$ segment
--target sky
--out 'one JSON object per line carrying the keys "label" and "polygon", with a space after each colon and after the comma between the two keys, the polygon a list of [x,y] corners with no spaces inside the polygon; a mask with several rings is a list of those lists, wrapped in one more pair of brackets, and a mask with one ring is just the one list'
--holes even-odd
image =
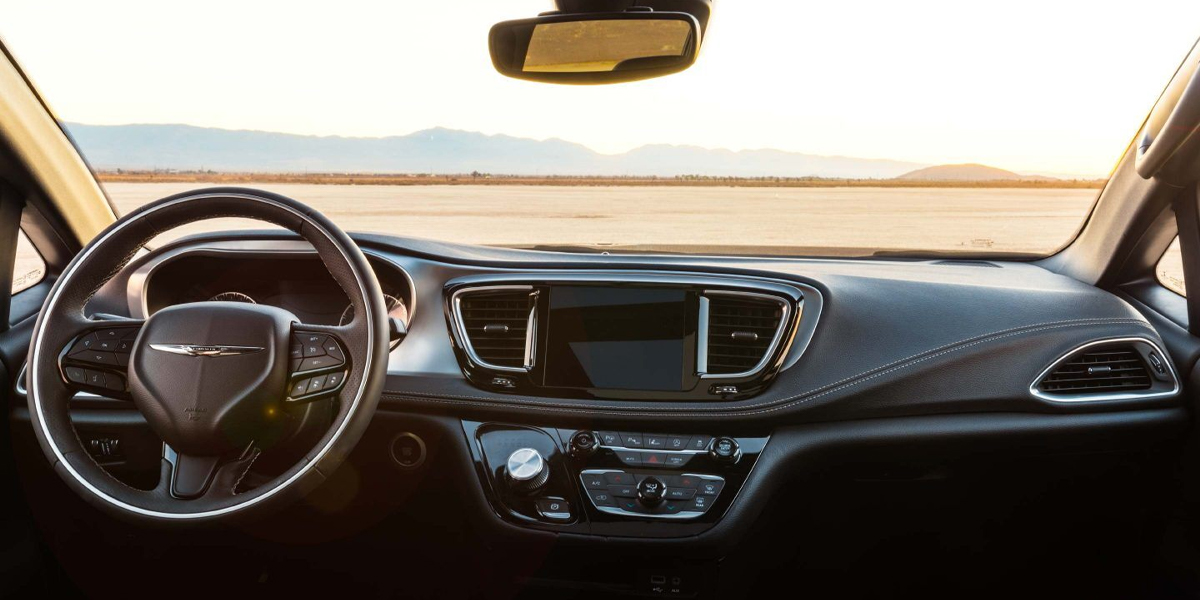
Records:
{"label": "sky", "polygon": [[654,142],[735,149],[771,148],[816,154],[896,159],[931,164],[977,162],[1021,172],[1096,177],[1107,176],[1174,71],[1200,34],[1200,1],[1010,0],[989,4],[959,0],[866,1],[714,0],[714,14],[697,64],[686,72],[654,80],[609,86],[557,86],[507,79],[493,71],[487,49],[487,31],[493,23],[553,9],[550,0],[427,0],[276,2],[210,0],[195,4],[142,0],[103,2],[0,0],[0,36],[62,120],[92,124],[167,123],[320,135],[375,136],[401,135],[436,126],[541,139],[557,137],[612,154]]}

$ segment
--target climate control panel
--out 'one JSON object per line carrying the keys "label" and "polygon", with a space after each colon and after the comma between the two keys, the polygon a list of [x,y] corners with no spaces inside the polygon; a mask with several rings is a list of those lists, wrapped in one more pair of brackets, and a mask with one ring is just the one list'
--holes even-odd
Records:
{"label": "climate control panel", "polygon": [[493,507],[502,518],[525,526],[584,534],[647,537],[668,537],[694,535],[712,526],[730,509],[769,437],[720,435],[712,433],[651,433],[622,428],[569,429],[464,421],[464,431],[471,442],[477,470]]}

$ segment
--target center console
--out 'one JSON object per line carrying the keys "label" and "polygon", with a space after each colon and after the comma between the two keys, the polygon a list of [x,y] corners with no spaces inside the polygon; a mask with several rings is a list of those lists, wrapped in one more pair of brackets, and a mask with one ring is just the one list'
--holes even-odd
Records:
{"label": "center console", "polygon": [[767,436],[731,436],[703,433],[652,433],[618,430],[563,429],[468,421],[462,423],[473,453],[478,473],[497,514],[508,521],[531,527],[584,534],[638,537],[677,537],[694,535],[711,527],[733,503],[767,441]]}

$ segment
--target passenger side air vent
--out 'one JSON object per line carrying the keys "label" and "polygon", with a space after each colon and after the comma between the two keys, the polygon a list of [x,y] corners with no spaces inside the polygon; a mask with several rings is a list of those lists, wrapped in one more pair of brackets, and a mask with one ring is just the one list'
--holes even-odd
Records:
{"label": "passenger side air vent", "polygon": [[1157,346],[1148,340],[1136,338],[1094,342],[1080,347],[1060,359],[1044,372],[1030,389],[1035,396],[1054,401],[1086,401],[1141,398],[1164,396],[1178,393],[1179,387],[1168,358]]}
{"label": "passenger side air vent", "polygon": [[701,333],[704,337],[706,352],[701,353],[700,372],[711,375],[741,375],[750,373],[758,370],[777,344],[789,305],[785,300],[761,294],[722,292],[706,292],[701,301]]}
{"label": "passenger side air vent", "polygon": [[536,327],[536,304],[537,292],[527,287],[499,289],[470,289],[462,291],[455,295],[455,311],[467,350],[477,362],[487,366],[504,370],[524,370],[532,366],[533,354],[533,332]]}

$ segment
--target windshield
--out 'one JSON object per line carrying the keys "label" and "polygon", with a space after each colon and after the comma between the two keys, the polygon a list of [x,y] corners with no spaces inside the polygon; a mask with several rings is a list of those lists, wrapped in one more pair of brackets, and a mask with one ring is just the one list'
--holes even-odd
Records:
{"label": "windshield", "polygon": [[[718,0],[695,66],[660,79],[607,86],[560,86],[504,78],[493,69],[486,44],[490,25],[553,9],[549,1],[361,2],[349,0],[317,9],[221,1],[192,6],[156,3],[10,3],[0,21],[0,35],[78,144],[120,214],[159,197],[202,186],[236,184],[273,190],[310,204],[348,229],[476,244],[563,250],[851,256],[934,253],[1046,255],[1073,240],[1109,173],[1200,30],[1200,4],[1159,0],[1108,5],[1019,1],[990,5],[957,1],[812,3],[789,0]],[[1144,36],[1129,28],[1145,14],[1173,14]],[[212,221],[174,232],[172,236],[210,229],[262,225]]]}

